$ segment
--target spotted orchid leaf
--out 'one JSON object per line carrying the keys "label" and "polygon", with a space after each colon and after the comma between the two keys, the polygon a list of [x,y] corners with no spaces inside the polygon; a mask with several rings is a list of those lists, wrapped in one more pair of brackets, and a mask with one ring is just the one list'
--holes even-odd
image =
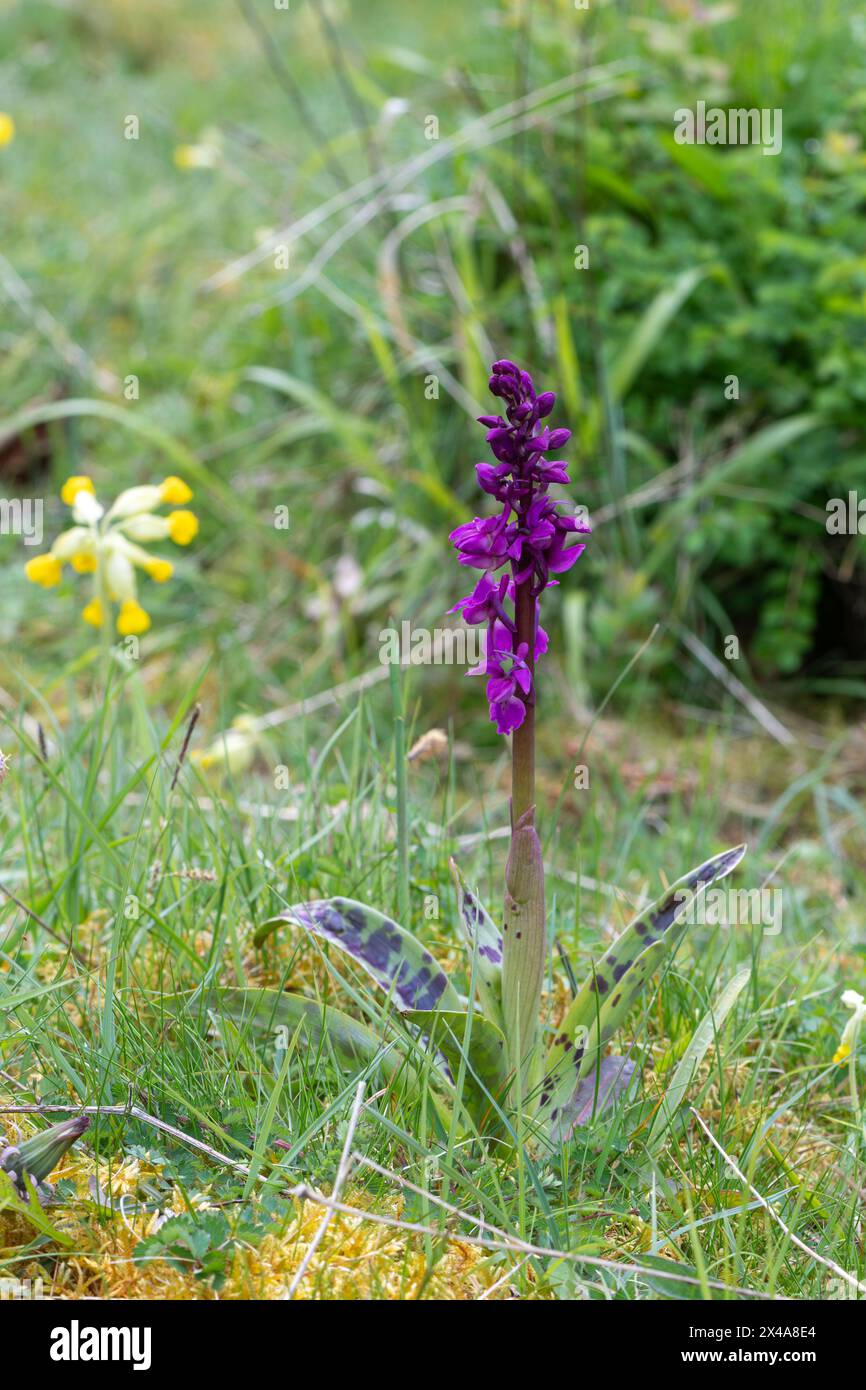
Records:
{"label": "spotted orchid leaf", "polygon": [[[690,899],[715,881],[731,873],[747,852],[744,844],[715,856],[679,879],[655,902],[637,916],[612,944],[592,969],[568,1011],[558,1032],[571,1040],[580,1028],[590,1028],[597,1015],[597,996],[609,998],[646,948],[658,942],[664,942],[667,950],[673,951],[687,929],[686,915]],[[553,1062],[559,1047],[555,1041],[548,1059],[549,1065]]]}
{"label": "spotted orchid leaf", "polygon": [[563,1107],[570,1102],[577,1084],[598,1065],[601,1051],[622,1025],[642,992],[665,958],[668,949],[666,941],[656,941],[644,951],[616,987],[612,996],[604,1002],[598,999],[595,1017],[573,1038],[563,1031],[558,1032],[548,1056],[539,1105],[539,1118],[549,1118],[552,1124],[556,1123]]}
{"label": "spotted orchid leaf", "polygon": [[466,940],[470,958],[470,967],[474,963],[479,995],[487,1018],[501,1026],[502,1022],[502,975],[503,943],[502,934],[481,902],[468,887],[455,861],[450,859],[450,868],[457,888],[459,921]]}
{"label": "spotted orchid leaf", "polygon": [[431,1047],[444,1056],[455,1084],[465,1059],[465,1097],[470,1105],[478,1130],[490,1129],[497,1122],[496,1106],[503,1106],[510,1081],[507,1066],[504,1034],[495,1024],[477,1012],[470,1016],[467,1012],[446,1010],[432,1011],[415,1010],[403,1015],[407,1021],[421,1030]]}
{"label": "spotted orchid leaf", "polygon": [[558,1029],[548,1053],[540,1101],[540,1112],[554,1119],[573,1093],[574,1085],[595,1066],[600,1052],[624,1021],[638,997],[666,956],[673,952],[687,928],[687,908],[692,897],[736,868],[746,851],[745,844],[713,857],[675,882],[655,903],[639,914],[596,963]]}
{"label": "spotted orchid leaf", "polygon": [[566,1142],[573,1134],[575,1129],[601,1117],[615,1102],[628,1086],[635,1072],[636,1064],[633,1060],[618,1056],[607,1056],[578,1083],[572,1096],[563,1106],[549,1126],[549,1135],[556,1142]]}
{"label": "spotted orchid leaf", "polygon": [[257,946],[284,923],[296,924],[335,945],[355,960],[393,999],[400,1010],[447,1008],[460,1011],[462,1001],[443,970],[417,939],[376,909],[347,898],[337,897],[290,906],[260,927],[255,936]]}

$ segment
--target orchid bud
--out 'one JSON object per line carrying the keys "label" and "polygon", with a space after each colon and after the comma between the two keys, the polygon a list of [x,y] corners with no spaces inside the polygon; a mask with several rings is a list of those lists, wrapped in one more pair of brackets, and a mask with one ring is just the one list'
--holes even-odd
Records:
{"label": "orchid bud", "polygon": [[20,1145],[5,1149],[0,1155],[0,1167],[12,1176],[18,1186],[23,1188],[23,1176],[27,1176],[36,1184],[43,1182],[59,1163],[66,1152],[89,1127],[91,1119],[86,1114],[62,1122],[38,1133]]}

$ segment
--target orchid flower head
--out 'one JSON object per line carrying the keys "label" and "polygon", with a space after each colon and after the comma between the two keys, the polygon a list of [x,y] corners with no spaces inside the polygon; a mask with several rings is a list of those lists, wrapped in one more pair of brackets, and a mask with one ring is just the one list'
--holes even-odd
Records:
{"label": "orchid flower head", "polygon": [[[546,588],[557,582],[553,577],[569,570],[585,549],[585,542],[570,543],[575,535],[590,533],[589,524],[561,510],[562,504],[549,496],[549,487],[570,482],[565,462],[546,458],[547,452],[561,449],[570,439],[570,430],[542,424],[553,411],[556,398],[552,391],[537,393],[531,375],[506,358],[493,363],[488,389],[504,404],[504,414],[479,416],[495,462],[485,461],[475,465],[479,487],[501,505],[497,514],[463,523],[450,534],[462,565],[483,571],[472,593],[459,600],[449,612],[461,612],[467,624],[487,623],[487,659],[470,674],[488,674],[487,692],[491,718],[501,734],[511,732],[523,723],[528,705],[534,698],[534,664],[548,649],[548,637],[538,620],[540,598]],[[531,658],[525,642],[519,647],[516,623],[507,605],[516,606],[518,586],[527,585],[535,606],[535,633]]]}

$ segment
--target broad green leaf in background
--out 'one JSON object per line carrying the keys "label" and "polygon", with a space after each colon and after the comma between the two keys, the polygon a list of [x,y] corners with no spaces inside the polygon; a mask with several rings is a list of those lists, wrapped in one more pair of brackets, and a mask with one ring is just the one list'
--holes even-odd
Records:
{"label": "broad green leaf in background", "polygon": [[125,408],[109,401],[89,398],[72,398],[58,401],[43,402],[23,409],[0,423],[0,448],[18,434],[44,423],[78,417],[92,416],[128,430],[142,438],[159,450],[195,484],[210,494],[221,507],[235,517],[240,513],[254,521],[254,516],[246,502],[221,479],[201,463],[195,453],[136,408]]}
{"label": "broad green leaf in background", "polygon": [[625,396],[647,358],[671,321],[700,282],[712,273],[719,273],[719,266],[694,266],[678,275],[671,285],[660,291],[649,305],[612,367],[610,373],[610,389],[613,397],[618,400]]}
{"label": "broad green leaf in background", "polygon": [[665,507],[650,532],[654,544],[643,567],[646,574],[650,575],[665,567],[671,550],[679,545],[680,533],[675,524],[682,518],[693,516],[698,499],[717,490],[721,484],[730,482],[741,475],[754,476],[759,468],[775,458],[798,439],[822,425],[823,421],[818,415],[805,413],[775,422],[759,430],[736,448],[719,464],[708,471],[690,487],[688,493]]}
{"label": "broad green leaf in background", "polygon": [[713,150],[694,145],[679,145],[671,135],[666,133],[659,137],[661,144],[670,157],[683,168],[685,172],[715,198],[723,202],[729,202],[733,195],[730,178],[726,169],[727,161],[719,159]]}

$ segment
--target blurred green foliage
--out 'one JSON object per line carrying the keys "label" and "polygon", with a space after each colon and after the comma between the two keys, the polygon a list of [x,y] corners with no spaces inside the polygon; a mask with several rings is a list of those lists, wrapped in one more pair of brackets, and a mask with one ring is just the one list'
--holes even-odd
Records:
{"label": "blurred green foliage", "polygon": [[[672,690],[683,691],[682,625],[718,654],[732,633],[758,679],[788,678],[789,689],[862,695],[866,667],[864,537],[826,534],[825,504],[865,483],[861,412],[866,383],[866,236],[860,206],[866,191],[866,23],[853,0],[772,0],[761,6],[669,0],[525,6],[510,0],[472,16],[450,0],[431,9],[297,2],[285,13],[253,0],[238,6],[110,0],[100,8],[4,6],[10,53],[0,75],[17,138],[1,151],[8,262],[33,298],[24,303],[6,274],[1,380],[9,418],[1,461],[5,491],[55,487],[70,470],[136,482],[183,449],[195,460],[204,537],[161,600],[149,648],[188,654],[182,681],[205,649],[227,654],[220,694],[227,711],[337,679],[376,662],[379,629],[393,617],[432,627],[464,589],[445,536],[455,523],[483,505],[471,467],[485,447],[473,413],[486,406],[486,368],[493,355],[518,357],[561,396],[555,417],[572,425],[573,498],[590,506],[596,535],[569,583],[587,594],[579,623],[562,621],[554,592],[549,622],[568,671],[597,699],[658,621],[666,626],[645,667]],[[25,646],[33,670],[81,648],[72,586],[47,600],[22,584],[20,542],[0,537],[0,639]],[[782,109],[783,149],[676,144],[675,111],[697,105]],[[134,430],[87,413],[21,434],[18,411],[52,399],[103,395],[68,343],[119,378],[139,377],[139,400],[108,392]],[[450,707],[458,681],[455,672],[431,673],[426,700]],[[212,168],[178,168],[177,147],[214,144]],[[273,245],[302,218],[286,271],[276,267]],[[275,506],[290,506],[292,528],[274,532]],[[47,333],[33,306],[47,310],[61,327]],[[139,118],[140,138],[123,139],[128,114]],[[140,419],[162,432],[162,444],[141,434]],[[687,677],[698,686],[708,675],[690,660]]]}

